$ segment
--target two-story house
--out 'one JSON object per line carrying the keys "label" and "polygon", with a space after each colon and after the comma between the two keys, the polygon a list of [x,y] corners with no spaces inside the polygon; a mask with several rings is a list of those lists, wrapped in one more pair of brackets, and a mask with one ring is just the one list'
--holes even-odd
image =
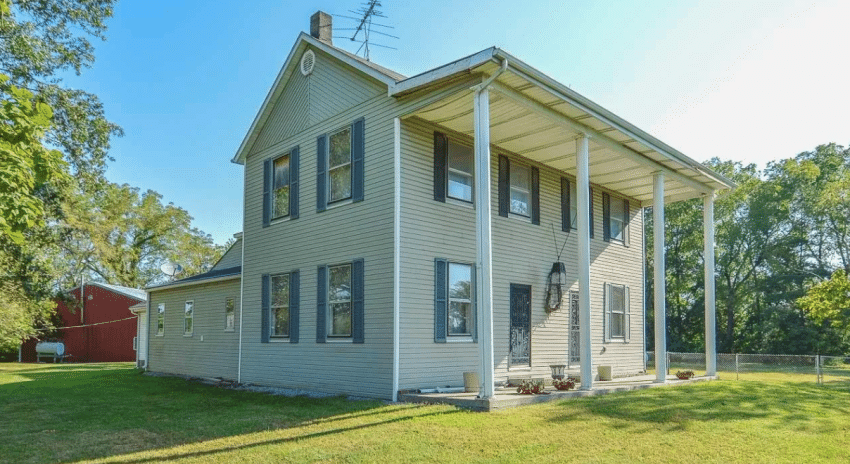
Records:
{"label": "two-story house", "polygon": [[[300,34],[233,161],[244,166],[244,230],[238,245],[242,272],[218,277],[216,272],[150,289],[148,370],[233,379],[241,382],[394,399],[400,390],[462,384],[464,372],[478,372],[485,399],[509,377],[548,377],[552,364],[564,364],[591,389],[599,365],[612,366],[616,376],[645,371],[644,250],[643,208],[653,206],[656,224],[663,226],[663,203],[705,197],[707,269],[713,269],[713,201],[715,193],[734,184],[499,48],[492,48],[408,78],[332,46],[331,17],[321,12],[311,18],[311,34]],[[656,352],[664,353],[664,285],[656,286]],[[707,313],[713,318],[713,277],[707,281]],[[663,234],[656,234],[655,256],[663,256]],[[709,319],[706,339],[713,340],[714,323]]]}

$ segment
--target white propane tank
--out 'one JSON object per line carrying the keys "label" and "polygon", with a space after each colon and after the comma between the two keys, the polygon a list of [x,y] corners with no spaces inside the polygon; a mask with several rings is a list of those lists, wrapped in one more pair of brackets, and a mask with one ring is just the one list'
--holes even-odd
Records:
{"label": "white propane tank", "polygon": [[64,343],[60,342],[39,342],[36,346],[36,353],[41,356],[54,356],[59,357],[64,355],[65,348]]}

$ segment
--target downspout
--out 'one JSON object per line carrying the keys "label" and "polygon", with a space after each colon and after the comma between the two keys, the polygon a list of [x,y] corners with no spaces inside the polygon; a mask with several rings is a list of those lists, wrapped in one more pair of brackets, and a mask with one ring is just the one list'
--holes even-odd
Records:
{"label": "downspout", "polygon": [[647,369],[647,358],[646,335],[647,325],[646,327],[647,315],[647,295],[646,262],[646,227],[645,223],[646,217],[646,208],[642,207],[641,212],[642,238],[642,281],[643,290],[642,294],[643,320],[642,324],[644,329],[642,342],[643,344],[643,372],[646,373]]}
{"label": "downspout", "polygon": [[394,237],[394,270],[393,293],[393,359],[392,402],[398,401],[398,395],[400,376],[400,282],[401,262],[400,258],[401,224],[400,218],[401,210],[401,135],[400,118],[396,117],[394,121]]}

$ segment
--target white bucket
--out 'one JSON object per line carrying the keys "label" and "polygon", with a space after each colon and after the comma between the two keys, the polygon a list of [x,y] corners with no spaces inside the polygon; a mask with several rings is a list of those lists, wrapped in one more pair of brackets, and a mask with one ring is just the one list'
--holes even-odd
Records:
{"label": "white bucket", "polygon": [[478,372],[464,372],[463,376],[464,378],[464,388],[465,392],[478,392],[480,389],[480,383],[479,376]]}

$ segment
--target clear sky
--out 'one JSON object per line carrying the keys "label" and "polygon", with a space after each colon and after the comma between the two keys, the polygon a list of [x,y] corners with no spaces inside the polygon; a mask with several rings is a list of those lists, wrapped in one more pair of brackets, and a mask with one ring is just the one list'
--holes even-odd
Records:
{"label": "clear sky", "polygon": [[[845,34],[850,2],[645,0],[639,1],[536,1],[490,2],[468,0],[408,1],[383,0],[383,23],[396,29],[374,28],[398,36],[399,40],[373,35],[374,43],[396,47],[398,51],[372,47],[371,61],[410,76],[496,45],[699,161],[715,157],[764,164],[831,142],[850,145],[850,38]],[[230,163],[300,31],[309,31],[309,16],[317,10],[350,17],[362,0],[320,1],[251,0],[246,2],[127,0],[120,2],[109,25],[108,42],[96,43],[96,65],[66,83],[95,93],[103,100],[108,117],[123,127],[126,136],[113,141],[107,179],[162,193],[166,201],[187,209],[195,219],[194,224],[221,244],[242,228],[242,166]],[[335,37],[349,34],[354,21],[335,16]],[[359,46],[342,37],[333,43],[352,52]]]}

